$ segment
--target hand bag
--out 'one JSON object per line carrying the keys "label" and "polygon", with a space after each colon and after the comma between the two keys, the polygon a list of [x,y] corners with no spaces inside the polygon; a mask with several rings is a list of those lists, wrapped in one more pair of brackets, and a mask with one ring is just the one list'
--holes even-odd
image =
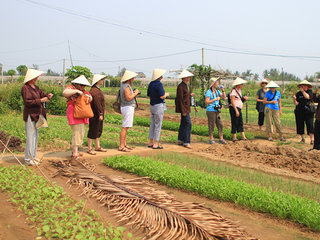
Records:
{"label": "hand bag", "polygon": [[120,96],[120,90],[119,90],[117,95],[116,100],[113,104],[113,108],[115,112],[120,113],[121,113],[121,109]]}
{"label": "hand bag", "polygon": [[45,117],[41,114],[39,115],[39,119],[36,124],[36,128],[39,129],[41,128],[48,127],[48,123]]}
{"label": "hand bag", "polygon": [[74,118],[78,119],[91,118],[94,116],[89,100],[88,96],[85,95],[85,94],[78,97],[74,104]]}

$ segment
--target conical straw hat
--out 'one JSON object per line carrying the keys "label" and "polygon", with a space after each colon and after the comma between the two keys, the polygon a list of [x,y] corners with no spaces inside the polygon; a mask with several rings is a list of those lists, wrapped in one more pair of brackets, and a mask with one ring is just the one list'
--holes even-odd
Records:
{"label": "conical straw hat", "polygon": [[195,75],[185,69],[180,73],[180,74],[178,78],[182,79],[187,77],[191,77]]}
{"label": "conical straw hat", "polygon": [[266,86],[266,88],[279,88],[279,85],[274,82],[275,81],[270,81]]}
{"label": "conical straw hat", "polygon": [[71,83],[74,83],[82,85],[91,86],[89,82],[84,75],[80,75],[80,76],[71,81]]}
{"label": "conical straw hat", "polygon": [[133,78],[137,76],[138,74],[134,72],[128,70],[127,69],[121,79],[121,82],[124,82]]}
{"label": "conical straw hat", "polygon": [[38,70],[32,69],[29,68],[27,71],[27,72],[24,79],[24,83],[30,82],[29,81],[34,79],[42,75],[44,72]]}
{"label": "conical straw hat", "polygon": [[99,81],[107,77],[107,75],[105,75],[95,74],[93,77],[92,83],[92,87],[94,85]]}
{"label": "conical straw hat", "polygon": [[209,81],[209,89],[213,86],[215,82],[221,79],[221,77],[215,78],[216,77],[212,77]]}
{"label": "conical straw hat", "polygon": [[301,85],[306,85],[310,88],[312,88],[312,84],[308,81],[306,80],[304,80],[300,82],[297,86],[299,87]]}
{"label": "conical straw hat", "polygon": [[154,68],[153,73],[151,80],[152,81],[156,80],[162,76],[163,76],[166,71],[167,70],[161,69],[155,69]]}
{"label": "conical straw hat", "polygon": [[234,81],[232,85],[234,87],[238,85],[244,84],[248,82],[247,81],[242,79],[238,77],[234,80]]}

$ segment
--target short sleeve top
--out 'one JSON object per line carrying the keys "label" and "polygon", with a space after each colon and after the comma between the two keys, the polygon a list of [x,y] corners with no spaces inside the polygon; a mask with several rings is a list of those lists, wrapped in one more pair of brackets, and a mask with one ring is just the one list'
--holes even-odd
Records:
{"label": "short sleeve top", "polygon": [[235,96],[235,101],[234,99],[235,105],[236,107],[242,109],[243,105],[243,103],[241,99],[242,96],[241,89],[237,90],[234,88],[233,88],[230,93],[230,97],[233,96]]}
{"label": "short sleeve top", "polygon": [[281,98],[281,94],[279,90],[278,92],[276,89],[275,96],[274,98],[274,92],[273,94],[271,90],[270,90],[266,92],[265,97],[267,100],[268,101],[277,101],[277,103],[270,103],[265,105],[265,107],[267,107],[274,110],[279,110],[279,99]]}
{"label": "short sleeve top", "polygon": [[154,105],[159,104],[164,102],[164,99],[161,99],[160,97],[165,95],[165,91],[163,87],[163,84],[159,81],[161,80],[157,80],[150,82],[150,84],[148,85],[147,96],[151,97],[150,98],[150,105]]}
{"label": "short sleeve top", "polygon": [[[217,89],[215,93],[210,89],[206,92],[205,97],[205,98],[209,97],[209,100],[212,100],[220,96],[221,94],[222,93],[218,90]],[[216,112],[218,111],[214,108],[219,105],[219,100],[217,100],[211,103],[212,104],[207,105],[206,110],[207,111],[211,111]]]}
{"label": "short sleeve top", "polygon": [[296,110],[299,111],[304,111],[305,107],[307,104],[308,103],[312,100],[313,94],[311,89],[309,89],[305,92],[310,96],[310,99],[309,100],[305,98],[302,92],[300,91],[299,90],[296,94],[296,99],[298,103],[297,107],[296,105]]}

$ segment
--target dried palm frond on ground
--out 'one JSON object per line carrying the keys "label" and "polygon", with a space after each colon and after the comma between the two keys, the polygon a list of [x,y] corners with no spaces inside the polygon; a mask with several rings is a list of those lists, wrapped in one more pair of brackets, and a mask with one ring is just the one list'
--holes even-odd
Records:
{"label": "dried palm frond on ground", "polygon": [[104,176],[93,171],[94,167],[84,162],[76,162],[60,161],[53,164],[59,168],[58,174],[69,177],[72,184],[79,184],[83,189],[83,194],[96,198],[100,202],[107,207],[119,217],[119,222],[123,222],[135,228],[144,228],[147,233],[146,239],[211,239],[242,240],[257,239],[251,237],[243,230],[234,224],[224,218],[211,209],[205,207],[198,203],[186,202],[182,202],[175,199],[170,195],[163,191],[155,189],[148,185],[142,178],[128,179],[117,177]]}

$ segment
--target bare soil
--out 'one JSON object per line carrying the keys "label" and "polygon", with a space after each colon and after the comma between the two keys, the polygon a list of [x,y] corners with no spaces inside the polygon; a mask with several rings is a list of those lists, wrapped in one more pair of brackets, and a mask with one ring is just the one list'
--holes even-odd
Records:
{"label": "bare soil", "polygon": [[[278,141],[272,142],[262,139],[258,139],[233,143],[229,141],[227,145],[210,144],[192,142],[193,149],[191,150],[185,148],[174,144],[163,144],[164,150],[151,150],[146,147],[136,147],[132,152],[128,153],[119,152],[115,149],[110,149],[105,153],[98,153],[94,156],[84,153],[84,159],[96,165],[96,171],[103,174],[110,175],[115,175],[128,178],[132,178],[135,176],[116,170],[112,169],[102,164],[102,159],[108,156],[127,154],[133,154],[145,156],[152,154],[156,154],[162,151],[190,154],[204,157],[213,161],[224,161],[234,165],[249,168],[262,170],[268,173],[296,178],[314,182],[320,184],[320,152],[316,151],[307,151],[311,148],[311,144],[299,144],[299,138],[289,138],[286,144],[280,146]],[[303,226],[285,220],[281,220],[271,216],[254,212],[235,205],[235,204],[222,202],[200,197],[194,194],[175,189],[150,181],[150,184],[154,187],[165,191],[173,195],[176,199],[186,202],[198,202],[219,212],[219,214],[243,228],[252,236],[260,239],[273,240],[294,239],[292,240],[320,239],[320,233],[316,233],[309,230]],[[36,233],[34,230],[30,229],[23,218],[17,218],[18,212],[5,200],[9,197],[0,191],[0,203],[3,207],[0,211],[0,239],[35,239]],[[77,200],[81,199],[85,200],[85,196],[80,196],[81,190],[71,186],[66,183],[67,179],[63,177],[59,176],[52,178],[56,170],[49,161],[56,161],[70,158],[71,152],[61,151],[57,152],[49,151],[45,152],[39,152],[39,157],[43,159],[40,168],[48,178],[64,188],[67,193]],[[114,215],[105,208],[100,206],[98,202],[93,199],[89,199],[86,206],[96,211],[104,221],[109,222],[115,226],[119,226],[117,220]],[[2,158],[2,163],[6,165],[17,164],[11,154],[5,154]],[[258,127],[250,124],[245,126],[245,130],[260,133]],[[193,124],[207,124],[205,119],[192,117]],[[139,116],[150,116],[148,111],[140,110],[135,113]],[[176,121],[180,121],[175,116],[169,115],[165,115],[165,120]],[[134,237],[144,237],[144,231],[133,231]],[[296,130],[289,128],[284,131],[289,136],[293,136]],[[23,162],[24,155],[19,153],[18,158]],[[228,123],[226,122],[224,127],[228,128]],[[36,167],[34,169],[40,174],[40,172]],[[132,232],[132,228],[127,230]]]}

